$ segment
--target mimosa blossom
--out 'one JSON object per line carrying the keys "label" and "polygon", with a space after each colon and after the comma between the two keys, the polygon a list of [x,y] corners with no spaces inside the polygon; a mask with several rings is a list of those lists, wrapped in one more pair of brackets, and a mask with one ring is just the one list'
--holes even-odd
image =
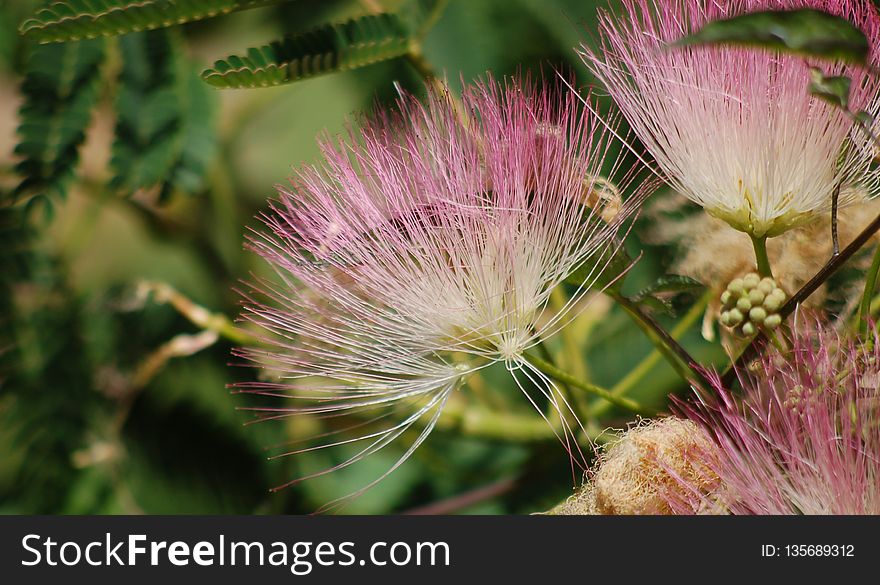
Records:
{"label": "mimosa blossom", "polygon": [[[868,137],[845,112],[809,95],[810,65],[801,57],[739,47],[670,47],[672,43],[699,29],[704,23],[758,10],[783,10],[810,7],[848,18],[866,33],[873,50],[880,31],[880,17],[870,2],[859,0],[623,0],[621,12],[600,14],[600,50],[584,48],[581,56],[606,87],[672,187],[736,229],[756,237],[775,236],[830,211],[834,189],[838,186],[841,206],[876,191],[878,175],[870,166],[875,153]],[[822,64],[828,73],[852,77],[851,110],[878,114],[880,79],[862,67]]]}
{"label": "mimosa blossom", "polygon": [[702,425],[716,448],[697,457],[719,477],[721,488],[710,494],[681,477],[682,485],[691,489],[671,493],[670,504],[679,514],[703,510],[740,514],[880,514],[880,340],[873,334],[872,345],[844,340],[813,325],[799,324],[795,331],[792,349],[784,354],[774,352],[741,377],[745,398],[729,393],[715,378],[717,397],[704,397],[700,403],[683,407],[686,416]]}
{"label": "mimosa blossom", "polygon": [[[489,81],[465,91],[460,105],[433,93],[426,106],[407,96],[400,100],[395,114],[382,114],[351,130],[348,139],[323,139],[323,164],[300,169],[263,219],[268,229],[253,234],[251,245],[278,273],[277,281],[262,280],[246,304],[246,317],[261,329],[264,346],[244,349],[239,354],[265,371],[269,381],[242,385],[243,391],[272,396],[287,401],[262,413],[269,418],[306,415],[351,421],[334,424],[338,431],[317,437],[307,449],[347,446],[350,450],[338,465],[313,476],[351,465],[383,448],[413,427],[416,436],[393,471],[429,434],[449,397],[475,370],[503,361],[531,401],[547,400],[561,412],[568,408],[553,384],[523,360],[522,354],[565,324],[571,308],[598,277],[618,227],[633,207],[627,204],[614,215],[620,202],[602,176],[619,175],[619,162],[607,157],[612,138],[604,123],[579,107],[579,98],[567,92],[557,95],[528,83]],[[547,309],[550,291],[579,270],[581,287],[564,309],[552,312]],[[574,430],[565,426],[561,438],[567,441]],[[544,398],[529,395],[537,390]]]}

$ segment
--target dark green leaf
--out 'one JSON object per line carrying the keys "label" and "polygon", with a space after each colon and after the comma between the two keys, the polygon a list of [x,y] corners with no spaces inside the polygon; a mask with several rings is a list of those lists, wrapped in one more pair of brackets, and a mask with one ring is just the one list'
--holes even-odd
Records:
{"label": "dark green leaf", "polygon": [[61,0],[40,10],[31,18],[22,23],[20,31],[33,37],[43,43],[94,38],[101,36],[112,36],[167,27],[236,11],[279,2],[277,0]]}
{"label": "dark green leaf", "polygon": [[649,296],[654,296],[662,294],[674,294],[702,289],[704,285],[698,281],[686,276],[671,274],[660,277],[656,282],[640,291],[633,299],[638,299]]}
{"label": "dark green leaf", "polygon": [[819,69],[814,67],[810,69],[811,77],[809,88],[809,93],[841,109],[847,110],[849,106],[849,98],[851,83],[851,78],[844,76],[827,76]]}
{"label": "dark green leaf", "polygon": [[24,102],[20,111],[21,122],[18,130],[19,142],[14,151],[23,158],[15,170],[25,178],[13,194],[16,199],[30,200],[33,196],[45,196],[44,201],[51,201],[51,197],[64,196],[78,161],[78,150],[84,139],[98,95],[98,82],[105,53],[104,41],[94,40],[47,46],[35,46],[29,58],[22,87]]}
{"label": "dark green leaf", "polygon": [[180,38],[174,31],[160,30],[128,35],[120,40],[123,68],[120,74],[117,102],[118,117],[111,164],[114,170],[113,187],[126,193],[157,187],[161,195],[166,196],[175,189],[193,192],[201,188],[202,180],[215,150],[213,95],[200,83],[193,83],[193,73],[181,56]]}
{"label": "dark green leaf", "polygon": [[177,80],[179,65],[177,51],[179,47],[168,31],[151,31],[127,36],[120,40],[123,67],[120,74],[116,107],[118,114],[115,139],[111,164],[114,171],[112,186],[128,193],[159,184],[171,169],[179,149],[176,143],[180,123]]}
{"label": "dark green leaf", "polygon": [[278,85],[333,72],[358,68],[377,62],[405,55],[409,50],[412,38],[408,28],[400,18],[392,14],[377,14],[354,19],[341,24],[331,24],[257,48],[250,49],[246,56],[234,56],[215,62],[214,67],[203,72],[202,76],[205,81],[218,88],[251,88]]}
{"label": "dark green leaf", "polygon": [[641,307],[646,308],[653,312],[663,313],[667,315],[674,316],[675,312],[674,308],[670,300],[653,296],[647,296],[640,299],[637,303]]}
{"label": "dark green leaf", "polygon": [[204,180],[217,151],[217,139],[215,126],[217,105],[216,95],[200,78],[198,71],[188,66],[181,83],[181,106],[182,122],[179,133],[180,147],[177,159],[164,183],[162,190],[163,199],[172,189],[191,194],[196,193],[204,188]]}
{"label": "dark green leaf", "polygon": [[72,461],[72,453],[83,446],[90,420],[102,398],[92,385],[90,365],[84,346],[84,332],[81,303],[65,282],[59,266],[47,256],[34,250],[42,248],[36,230],[24,220],[24,209],[18,207],[0,207],[0,502],[16,502],[19,511],[30,513],[64,513],[68,489],[79,473]]}
{"label": "dark green leaf", "polygon": [[869,44],[864,34],[846,19],[813,9],[800,9],[789,11],[768,11],[754,12],[708,23],[700,30],[674,43],[680,46],[725,44],[746,45],[821,58],[834,59],[865,64],[869,51]]}
{"label": "dark green leaf", "polygon": [[625,249],[621,242],[616,242],[612,245],[607,247],[593,259],[589,260],[577,270],[566,278],[565,282],[576,286],[581,286],[586,282],[593,280],[591,288],[600,289],[608,288],[615,291],[619,290],[623,283],[624,276],[634,262]]}
{"label": "dark green leaf", "polygon": [[703,284],[686,276],[672,274],[660,277],[657,281],[630,297],[630,300],[646,308],[672,315],[675,311],[671,299],[681,293],[696,291],[704,288]]}

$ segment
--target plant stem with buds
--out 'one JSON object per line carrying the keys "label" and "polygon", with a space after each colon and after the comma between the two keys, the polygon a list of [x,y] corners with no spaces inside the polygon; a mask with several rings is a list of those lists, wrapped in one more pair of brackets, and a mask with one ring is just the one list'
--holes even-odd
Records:
{"label": "plant stem with buds", "polygon": [[[867,243],[870,239],[880,228],[880,214],[870,222],[848,246],[835,255],[805,284],[780,308],[779,314],[784,320],[806,299],[814,292],[847,261]],[[756,336],[753,340],[728,368],[723,375],[722,382],[728,388],[736,376],[736,370],[748,362],[759,356],[766,344],[767,337],[762,333]]]}

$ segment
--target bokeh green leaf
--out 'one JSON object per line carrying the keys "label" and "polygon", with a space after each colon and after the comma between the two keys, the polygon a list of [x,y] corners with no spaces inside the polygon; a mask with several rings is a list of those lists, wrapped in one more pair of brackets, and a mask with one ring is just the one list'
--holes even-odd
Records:
{"label": "bokeh green leaf", "polygon": [[814,57],[860,63],[866,63],[870,48],[865,34],[849,21],[844,18],[813,9],[800,9],[787,11],[757,11],[726,19],[710,22],[694,33],[679,40],[674,44],[679,46],[731,44],[752,46]]}
{"label": "bokeh green leaf", "polygon": [[21,24],[20,31],[44,43],[96,38],[102,36],[111,36],[168,27],[245,9],[280,2],[277,0],[64,0],[51,3]]}

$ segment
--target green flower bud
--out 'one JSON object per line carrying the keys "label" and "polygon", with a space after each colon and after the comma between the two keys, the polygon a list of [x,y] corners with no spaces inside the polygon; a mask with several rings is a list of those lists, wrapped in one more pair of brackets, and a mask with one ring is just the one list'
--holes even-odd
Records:
{"label": "green flower bud", "polygon": [[751,273],[743,277],[743,285],[746,290],[750,290],[756,288],[759,284],[761,279],[759,275],[755,273]]}
{"label": "green flower bud", "polygon": [[775,281],[771,278],[765,276],[760,282],[757,288],[767,296],[777,288]]}
{"label": "green flower bud", "polygon": [[727,288],[732,294],[737,295],[743,292],[744,288],[743,283],[743,279],[737,278],[730,282]]}
{"label": "green flower bud", "polygon": [[769,295],[764,299],[763,306],[768,312],[773,313],[779,310],[782,304],[777,296],[773,295]]}
{"label": "green flower bud", "polygon": [[749,315],[749,320],[752,322],[760,324],[760,323],[764,322],[767,317],[767,312],[761,307],[755,307],[750,310]]}
{"label": "green flower bud", "polygon": [[777,314],[772,314],[767,317],[764,321],[764,326],[771,330],[775,329],[781,324],[782,320],[781,316]]}
{"label": "green flower bud", "polygon": [[723,306],[719,318],[721,324],[733,329],[735,335],[747,337],[754,335],[763,327],[770,329],[777,327],[781,324],[781,319],[777,313],[786,300],[786,293],[777,286],[773,278],[767,277],[761,278],[757,273],[750,273],[741,278],[734,279],[720,297]]}
{"label": "green flower bud", "polygon": [[729,321],[728,326],[735,326],[740,324],[744,320],[744,316],[742,312],[737,309],[733,309],[725,313],[729,316]]}

